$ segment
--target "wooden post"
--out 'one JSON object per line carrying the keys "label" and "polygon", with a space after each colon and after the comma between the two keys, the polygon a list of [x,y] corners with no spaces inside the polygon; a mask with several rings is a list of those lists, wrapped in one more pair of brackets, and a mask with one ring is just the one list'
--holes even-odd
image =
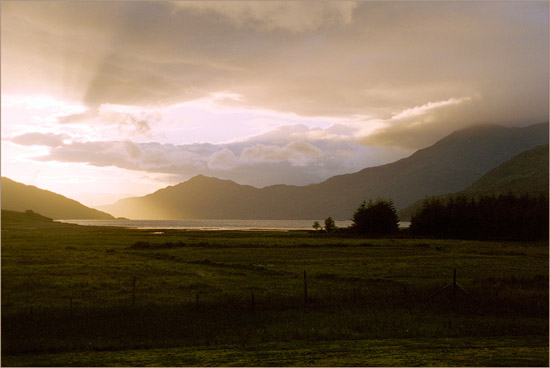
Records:
{"label": "wooden post", "polygon": [[135,304],[135,293],[136,283],[136,279],[135,275],[132,279],[132,306],[136,305]]}
{"label": "wooden post", "polygon": [[307,281],[306,272],[304,269],[303,273],[304,287],[304,303],[307,304],[308,300],[307,285]]}
{"label": "wooden post", "polygon": [[252,291],[251,296],[251,309],[253,313],[255,309],[255,301],[254,294]]}
{"label": "wooden post", "polygon": [[353,288],[353,304],[356,304],[356,288]]}
{"label": "wooden post", "polygon": [[196,297],[196,307],[198,310],[199,304],[199,295],[197,292]]}

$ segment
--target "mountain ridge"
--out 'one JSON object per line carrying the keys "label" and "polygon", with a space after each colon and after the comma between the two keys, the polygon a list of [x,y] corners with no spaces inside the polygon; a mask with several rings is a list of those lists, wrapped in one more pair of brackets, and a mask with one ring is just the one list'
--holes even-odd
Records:
{"label": "mountain ridge", "polygon": [[75,200],[66,197],[60,194],[39,188],[38,187],[17,182],[6,177],[1,177],[1,209],[22,212],[30,210],[43,216],[55,219],[115,219],[112,215],[86,206]]}
{"label": "mountain ridge", "polygon": [[[549,186],[549,144],[541,145],[521,153],[491,170],[471,185],[463,190],[455,193],[447,193],[435,197],[445,200],[447,198],[458,194],[462,194],[468,197],[476,197],[485,195],[496,196],[511,193],[515,195],[544,195],[548,196]],[[422,199],[400,210],[399,215],[402,220],[409,220],[413,214],[422,207],[423,199]]]}
{"label": "mountain ridge", "polygon": [[549,187],[549,145],[541,145],[523,152],[495,168],[491,170],[480,179],[464,190],[464,192],[472,194],[491,194],[495,195],[504,194],[510,192],[521,195],[524,194],[544,194],[548,195]]}
{"label": "mountain ridge", "polygon": [[248,185],[241,185],[229,180],[225,180],[198,175],[184,182],[161,189],[145,196],[121,199],[113,205],[100,207],[118,216],[145,219],[178,219],[182,218],[207,219],[311,219],[331,216],[337,219],[349,219],[361,201],[379,197],[392,199],[399,210],[424,197],[460,191],[473,183],[490,170],[523,151],[548,142],[548,122],[525,127],[515,128],[493,125],[480,125],[456,131],[438,141],[433,145],[419,150],[408,157],[384,165],[366,168],[354,173],[334,176],[322,182],[305,186],[295,186],[280,184],[258,188]]}

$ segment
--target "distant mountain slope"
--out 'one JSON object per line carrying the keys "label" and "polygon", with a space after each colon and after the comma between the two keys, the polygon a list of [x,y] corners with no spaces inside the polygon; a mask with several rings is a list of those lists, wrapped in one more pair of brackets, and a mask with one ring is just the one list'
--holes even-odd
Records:
{"label": "distant mountain slope", "polygon": [[31,210],[41,215],[54,219],[113,219],[114,217],[106,213],[87,207],[76,201],[55,193],[35,187],[16,182],[3,176],[1,179],[1,209],[23,212],[27,210]]}
{"label": "distant mountain slope", "polygon": [[[511,192],[518,195],[527,194],[531,194],[535,195],[542,194],[548,195],[549,191],[549,145],[542,145],[521,153],[490,171],[477,181],[464,190],[459,192],[468,196],[505,194]],[[406,220],[418,209],[422,207],[422,199],[399,211],[400,218]],[[443,198],[447,197],[453,194],[447,194],[439,196]]]}
{"label": "distant mountain slope", "polygon": [[504,194],[510,192],[518,194],[540,194],[538,193],[548,194],[549,188],[549,145],[541,145],[518,155],[494,169],[490,171],[464,191],[465,193],[476,194]]}
{"label": "distant mountain slope", "polygon": [[364,169],[356,173],[336,176],[321,183],[304,186],[274,185],[260,189],[235,183],[230,181],[198,176],[178,185],[165,188],[143,197],[128,198],[102,208],[116,215],[138,219],[217,218],[248,219],[318,219],[331,216],[337,219],[349,219],[362,201],[371,198],[392,198],[397,209],[407,206],[424,197],[460,191],[481,178],[485,173],[520,153],[539,145],[548,144],[548,122],[522,128],[482,125],[454,132],[428,148],[422,149],[410,156],[390,164]]}

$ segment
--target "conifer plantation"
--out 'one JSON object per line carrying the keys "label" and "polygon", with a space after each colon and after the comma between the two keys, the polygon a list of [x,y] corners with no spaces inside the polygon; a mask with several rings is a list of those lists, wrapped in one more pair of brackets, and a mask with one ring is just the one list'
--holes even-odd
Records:
{"label": "conifer plantation", "polygon": [[452,196],[445,199],[438,198],[426,199],[423,203],[421,208],[411,219],[410,231],[412,235],[444,238],[490,240],[540,240],[547,239],[549,230],[549,204],[548,197],[544,195],[530,196],[526,194],[519,196],[510,193],[497,196],[484,195],[477,197],[469,197],[463,194]]}

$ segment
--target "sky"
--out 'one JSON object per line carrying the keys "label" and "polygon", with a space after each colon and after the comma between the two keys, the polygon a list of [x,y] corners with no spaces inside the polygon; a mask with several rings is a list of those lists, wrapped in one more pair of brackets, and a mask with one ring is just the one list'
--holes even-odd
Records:
{"label": "sky", "polygon": [[1,175],[67,196],[90,206],[108,204],[125,197],[143,195],[201,174],[261,187],[274,184],[304,185],[323,181],[329,177],[395,161],[432,144],[456,130],[476,124],[524,126],[549,120],[549,4],[545,1],[434,2],[430,1],[81,1],[2,1],[1,5]]}

